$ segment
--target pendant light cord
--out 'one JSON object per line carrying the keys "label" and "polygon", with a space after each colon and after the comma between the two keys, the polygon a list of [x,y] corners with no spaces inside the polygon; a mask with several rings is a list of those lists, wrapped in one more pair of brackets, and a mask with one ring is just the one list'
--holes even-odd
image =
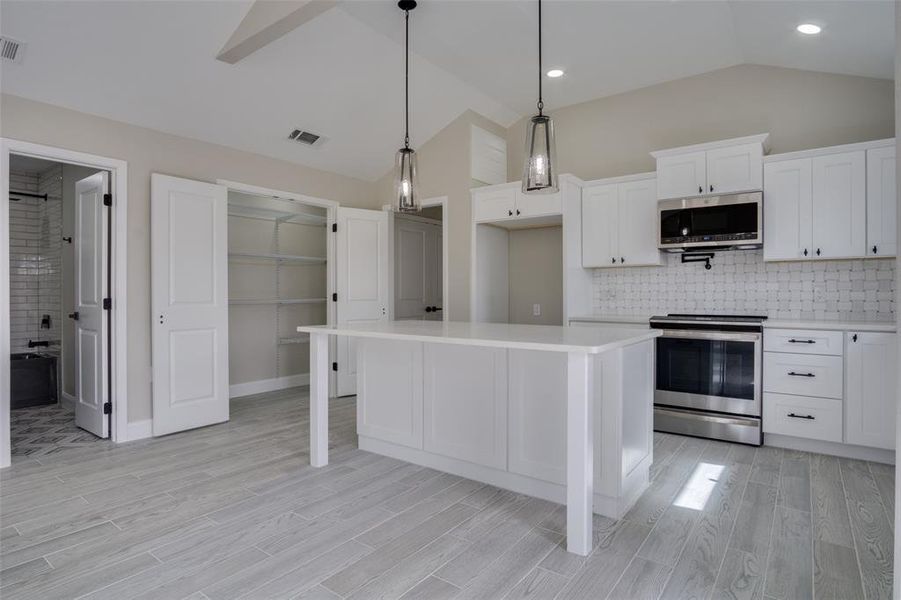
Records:
{"label": "pendant light cord", "polygon": [[542,72],[542,0],[538,0],[538,20],[539,30],[538,35],[539,79],[539,96],[537,104],[539,115],[543,115],[543,109],[544,105],[542,95],[542,85],[543,81]]}
{"label": "pendant light cord", "polygon": [[405,139],[404,137],[405,148],[409,149],[409,64],[409,10],[405,10]]}

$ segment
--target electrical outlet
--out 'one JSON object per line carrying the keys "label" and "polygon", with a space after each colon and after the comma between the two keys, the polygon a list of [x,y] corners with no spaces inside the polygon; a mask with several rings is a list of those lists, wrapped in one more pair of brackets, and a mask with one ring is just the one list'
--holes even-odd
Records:
{"label": "electrical outlet", "polygon": [[533,316],[537,317],[541,315],[541,305],[537,303],[533,305]]}

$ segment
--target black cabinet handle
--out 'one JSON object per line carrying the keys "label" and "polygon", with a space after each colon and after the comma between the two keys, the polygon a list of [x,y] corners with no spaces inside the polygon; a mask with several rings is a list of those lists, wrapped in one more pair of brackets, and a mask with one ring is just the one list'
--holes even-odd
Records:
{"label": "black cabinet handle", "polygon": [[797,343],[812,344],[816,344],[815,340],[810,339],[804,340],[800,340],[793,338],[792,338],[787,341],[790,343]]}
{"label": "black cabinet handle", "polygon": [[425,312],[429,313],[433,310],[431,306],[426,306],[425,308]]}
{"label": "black cabinet handle", "polygon": [[808,250],[805,248],[803,251],[803,255],[806,256],[808,255]]}
{"label": "black cabinet handle", "polygon": [[620,263],[624,263],[624,257],[620,257]]}
{"label": "black cabinet handle", "polygon": [[872,248],[872,250],[873,254],[877,254],[877,247],[875,244]]}
{"label": "black cabinet handle", "polygon": [[815,374],[811,373],[798,373],[793,371],[786,373],[790,376],[804,377],[811,378],[815,377]]}
{"label": "black cabinet handle", "polygon": [[442,311],[442,307],[432,306],[432,310],[433,312],[437,312]]}
{"label": "black cabinet handle", "polygon": [[519,209],[515,209],[517,210],[515,211],[517,216],[519,216],[521,214]]}
{"label": "black cabinet handle", "polygon": [[78,311],[71,313],[67,317],[75,321],[79,321],[80,315]]}
{"label": "black cabinet handle", "polygon": [[853,342],[857,342],[858,340],[858,334],[853,334],[852,336],[852,340]]}
{"label": "black cabinet handle", "polygon": [[701,186],[699,186],[698,191],[699,194],[703,193],[703,187]]}
{"label": "black cabinet handle", "polygon": [[709,187],[710,192],[713,192],[714,191],[714,187],[715,186],[711,185]]}
{"label": "black cabinet handle", "polygon": [[821,252],[822,251],[818,248],[816,251],[816,255],[819,256],[820,256]]}
{"label": "black cabinet handle", "polygon": [[612,264],[616,264],[616,262],[617,262],[615,257],[612,257],[611,260]]}
{"label": "black cabinet handle", "polygon": [[508,216],[513,216],[513,212],[512,210],[508,210]]}
{"label": "black cabinet handle", "polygon": [[815,417],[812,415],[799,415],[794,413],[790,413],[787,416],[792,418],[796,418],[810,420],[815,420]]}

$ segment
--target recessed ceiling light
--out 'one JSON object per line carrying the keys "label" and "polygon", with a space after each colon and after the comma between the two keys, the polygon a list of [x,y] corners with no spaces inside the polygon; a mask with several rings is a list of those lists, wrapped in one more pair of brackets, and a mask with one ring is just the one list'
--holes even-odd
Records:
{"label": "recessed ceiling light", "polygon": [[804,23],[797,26],[797,31],[803,34],[810,35],[814,35],[820,33],[822,29],[820,26],[810,23]]}
{"label": "recessed ceiling light", "polygon": [[561,69],[556,68],[558,69],[552,69],[547,72],[546,75],[551,78],[558,78],[564,75],[564,71]]}

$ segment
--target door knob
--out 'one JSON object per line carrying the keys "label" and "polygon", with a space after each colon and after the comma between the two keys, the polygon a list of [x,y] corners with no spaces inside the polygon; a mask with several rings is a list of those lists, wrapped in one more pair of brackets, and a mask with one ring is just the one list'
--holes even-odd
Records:
{"label": "door knob", "polygon": [[78,311],[71,313],[67,317],[75,321],[79,321],[80,315]]}

